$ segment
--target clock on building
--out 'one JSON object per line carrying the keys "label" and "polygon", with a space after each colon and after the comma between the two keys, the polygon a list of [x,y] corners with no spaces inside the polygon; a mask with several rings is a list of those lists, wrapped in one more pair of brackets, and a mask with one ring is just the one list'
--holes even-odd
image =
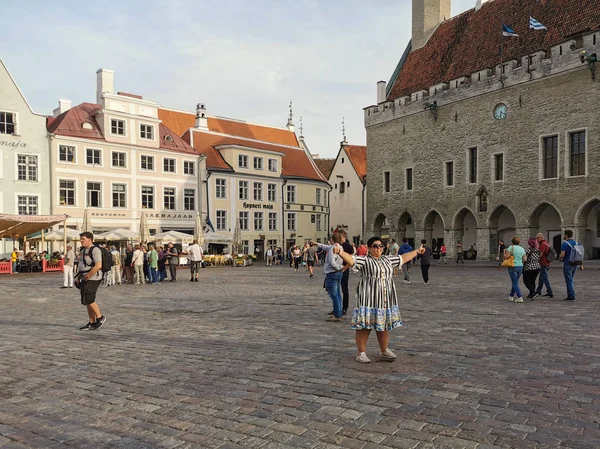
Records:
{"label": "clock on building", "polygon": [[501,104],[496,105],[493,112],[494,118],[497,120],[502,120],[506,118],[507,116],[507,106],[503,103],[499,103]]}

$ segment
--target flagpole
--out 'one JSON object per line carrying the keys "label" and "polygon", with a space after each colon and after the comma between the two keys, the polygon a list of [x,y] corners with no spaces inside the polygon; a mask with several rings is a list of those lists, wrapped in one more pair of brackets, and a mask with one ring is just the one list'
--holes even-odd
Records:
{"label": "flagpole", "polygon": [[500,56],[500,81],[502,85],[502,87],[504,87],[503,74],[503,54],[504,34],[504,25],[502,26],[501,37]]}

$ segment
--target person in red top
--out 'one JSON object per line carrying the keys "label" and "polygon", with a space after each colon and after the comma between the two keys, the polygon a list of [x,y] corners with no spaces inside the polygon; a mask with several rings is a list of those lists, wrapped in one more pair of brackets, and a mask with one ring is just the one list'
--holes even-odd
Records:
{"label": "person in red top", "polygon": [[552,288],[548,276],[548,271],[550,268],[551,263],[547,257],[551,250],[550,245],[544,238],[543,234],[539,233],[536,236],[536,237],[541,255],[539,261],[541,269],[540,270],[540,274],[539,283],[536,292],[537,295],[541,295],[543,286],[546,285],[546,293],[542,296],[553,298],[553,293]]}
{"label": "person in red top", "polygon": [[360,245],[356,250],[357,257],[358,256],[365,256],[368,254],[368,250],[364,243],[364,241],[362,241],[361,240]]}

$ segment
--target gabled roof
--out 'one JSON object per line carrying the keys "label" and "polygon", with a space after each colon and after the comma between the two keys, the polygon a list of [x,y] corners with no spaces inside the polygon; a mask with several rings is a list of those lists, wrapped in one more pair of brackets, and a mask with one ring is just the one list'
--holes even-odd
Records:
{"label": "gabled roof", "polygon": [[364,182],[366,180],[367,170],[367,146],[359,146],[349,145],[343,147],[356,172],[360,180]]}
{"label": "gabled roof", "polygon": [[314,159],[313,159],[318,168],[324,176],[325,178],[329,179],[330,176],[332,171],[335,164],[336,159],[332,158],[316,158]]}
{"label": "gabled roof", "polygon": [[[403,96],[408,96],[420,90],[426,90],[435,85],[465,76],[469,76],[474,72],[494,67],[500,63],[499,49],[503,22],[521,36],[517,38],[504,38],[504,61],[519,60],[523,56],[540,51],[549,51],[551,47],[583,33],[600,29],[600,8],[598,0],[496,0],[484,3],[479,11],[473,9],[440,24],[425,46],[409,53],[390,89],[387,100],[391,101]],[[529,30],[529,19],[530,15],[547,27],[548,31],[539,31]]]}

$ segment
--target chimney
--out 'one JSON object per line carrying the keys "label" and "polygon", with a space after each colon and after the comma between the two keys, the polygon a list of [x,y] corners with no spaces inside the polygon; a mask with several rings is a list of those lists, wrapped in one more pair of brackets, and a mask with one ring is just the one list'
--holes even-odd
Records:
{"label": "chimney", "polygon": [[59,99],[59,104],[58,108],[54,109],[53,114],[54,117],[56,117],[63,113],[67,111],[71,108],[71,101],[62,99],[60,101]]}
{"label": "chimney", "polygon": [[386,82],[384,81],[378,81],[377,84],[377,104],[380,104],[386,101],[387,98],[386,93]]}
{"label": "chimney", "polygon": [[114,72],[110,70],[104,69],[99,69],[97,72],[97,104],[102,104],[103,93],[114,93]]}
{"label": "chimney", "polygon": [[204,104],[200,103],[197,104],[196,113],[196,118],[195,125],[196,129],[203,130],[208,130],[208,125],[207,114],[206,109]]}
{"label": "chimney", "polygon": [[412,12],[412,51],[416,50],[424,46],[435,30],[438,25],[443,21],[451,18],[451,0],[412,0],[413,7]]}

